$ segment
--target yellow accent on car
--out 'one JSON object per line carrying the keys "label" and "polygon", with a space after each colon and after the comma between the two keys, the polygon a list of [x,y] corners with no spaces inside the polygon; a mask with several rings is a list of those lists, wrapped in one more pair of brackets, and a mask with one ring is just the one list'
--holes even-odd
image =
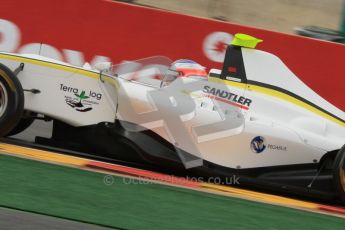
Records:
{"label": "yellow accent on car", "polygon": [[231,43],[231,45],[243,47],[248,48],[254,48],[256,47],[258,43],[263,42],[263,40],[259,39],[249,35],[238,33],[236,34],[235,34],[234,38]]}
{"label": "yellow accent on car", "polygon": [[296,98],[282,92],[272,89],[260,86],[249,84],[219,79],[211,77],[209,77],[209,81],[221,84],[223,84],[231,86],[242,89],[247,89],[247,90],[263,94],[286,101],[293,104],[303,108],[326,119],[344,127],[345,127],[345,123],[342,121],[324,112],[319,109],[300,100]]}
{"label": "yellow accent on car", "polygon": [[[28,57],[24,57],[18,56],[11,54],[0,54],[0,59],[4,59],[16,61],[25,63],[29,63],[35,65],[46,67],[59,70],[70,72],[75,74],[79,74],[88,77],[98,79],[100,78],[100,73],[83,69],[80,67],[73,66],[60,64],[58,63],[54,63],[42,60],[35,59]],[[103,79],[103,80],[109,83],[118,88],[118,84],[115,80],[110,77],[104,74]]]}
{"label": "yellow accent on car", "polygon": [[305,109],[326,119],[344,127],[345,127],[345,123],[313,106],[306,103],[296,98],[282,92],[280,92],[276,90],[260,86],[248,84],[247,86],[247,90],[268,95],[285,101],[289,102]]}
{"label": "yellow accent on car", "polygon": [[61,70],[79,74],[93,78],[99,78],[99,74],[98,73],[82,69],[81,67],[77,67],[55,63],[53,63],[42,60],[35,59],[27,57],[23,57],[9,54],[0,54],[0,58],[17,61],[20,62],[28,63],[32,64],[46,67]]}

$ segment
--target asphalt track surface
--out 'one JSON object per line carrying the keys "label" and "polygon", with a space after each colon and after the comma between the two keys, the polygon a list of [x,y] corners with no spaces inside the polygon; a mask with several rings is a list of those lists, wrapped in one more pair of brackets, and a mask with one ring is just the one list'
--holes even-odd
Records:
{"label": "asphalt track surface", "polygon": [[106,228],[88,224],[77,222],[72,221],[54,217],[48,216],[32,213],[16,210],[4,208],[0,208],[0,230],[33,230],[31,229],[39,230],[81,230],[79,229],[87,230],[105,230],[110,228]]}

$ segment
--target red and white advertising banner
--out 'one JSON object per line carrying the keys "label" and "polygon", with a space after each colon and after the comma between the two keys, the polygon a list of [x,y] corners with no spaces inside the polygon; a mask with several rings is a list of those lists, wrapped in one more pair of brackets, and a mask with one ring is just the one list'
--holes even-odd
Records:
{"label": "red and white advertising banner", "polygon": [[[273,53],[281,58],[285,64],[311,88],[339,108],[345,111],[345,102],[344,98],[345,86],[345,62],[345,45],[325,42],[223,22],[184,15],[111,1],[101,0],[61,0],[57,1],[35,0],[26,1],[12,0],[2,0],[0,10],[0,51],[20,53],[39,53],[77,65],[83,65],[86,61],[93,64],[99,61],[110,60],[115,63],[119,63],[124,60],[132,60],[159,55],[166,56],[173,60],[178,59],[192,59],[209,68],[220,68],[224,57],[225,45],[229,43],[235,33],[246,33],[264,40],[256,48]],[[46,44],[42,50],[41,43]]]}

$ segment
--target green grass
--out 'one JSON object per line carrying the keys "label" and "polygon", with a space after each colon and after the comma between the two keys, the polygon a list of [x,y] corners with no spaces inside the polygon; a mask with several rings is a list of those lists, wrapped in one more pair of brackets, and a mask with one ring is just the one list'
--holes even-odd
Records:
{"label": "green grass", "polygon": [[82,170],[0,155],[0,206],[9,207],[102,225],[130,229],[277,229],[344,229],[345,220],[340,218],[248,201],[220,196],[178,188],[155,184],[129,184],[120,177],[114,177],[114,184],[107,186],[104,182],[104,175],[97,173]]}

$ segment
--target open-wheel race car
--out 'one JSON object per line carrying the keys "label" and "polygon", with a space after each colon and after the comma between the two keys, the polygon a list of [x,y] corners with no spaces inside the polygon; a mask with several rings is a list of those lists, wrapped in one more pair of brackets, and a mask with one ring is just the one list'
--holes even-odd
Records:
{"label": "open-wheel race car", "polygon": [[[97,154],[105,154],[119,160],[144,163],[177,172],[208,177],[219,177],[223,180],[234,175],[238,176],[242,185],[313,196],[336,199],[345,201],[345,113],[328,102],[316,93],[295,76],[279,58],[272,54],[255,49],[258,40],[248,35],[237,34],[233,42],[227,48],[222,70],[212,69],[206,77],[201,67],[188,73],[201,73],[202,76],[186,77],[176,68],[168,68],[163,78],[153,79],[158,84],[150,84],[126,78],[108,63],[99,63],[95,68],[79,67],[37,55],[0,53],[0,136],[9,136],[22,132],[38,117],[53,121],[53,129],[51,138],[36,138],[37,143]],[[192,62],[192,69],[196,64]]]}

